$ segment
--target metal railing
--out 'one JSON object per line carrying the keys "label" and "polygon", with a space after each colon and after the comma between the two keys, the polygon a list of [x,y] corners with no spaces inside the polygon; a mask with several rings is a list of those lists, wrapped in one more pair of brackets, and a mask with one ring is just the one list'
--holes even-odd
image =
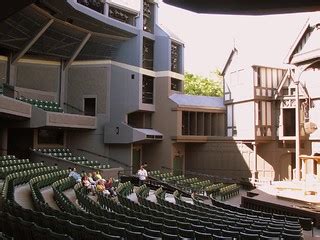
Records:
{"label": "metal railing", "polygon": [[[66,102],[64,102],[64,106],[66,106],[66,110],[65,112],[76,114],[85,115],[83,110],[80,109]],[[71,108],[71,112],[70,110]]]}
{"label": "metal railing", "polygon": [[92,154],[92,155],[104,158],[109,161],[108,162],[108,164],[110,160],[111,161],[120,165],[123,167],[127,168],[127,169],[129,168],[130,170],[125,170],[128,171],[132,171],[132,168],[133,166],[122,162],[122,161],[115,159],[105,155],[100,154],[87,150],[78,148],[77,150],[87,153]]}

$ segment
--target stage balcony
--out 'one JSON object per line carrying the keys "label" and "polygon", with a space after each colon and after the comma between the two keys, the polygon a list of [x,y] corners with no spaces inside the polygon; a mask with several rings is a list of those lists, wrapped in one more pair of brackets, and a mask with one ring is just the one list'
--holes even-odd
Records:
{"label": "stage balcony", "polygon": [[17,100],[13,98],[14,94],[14,92],[13,88],[8,85],[4,84],[0,86],[0,116],[6,118],[11,118],[20,119],[18,118],[25,119],[30,119],[32,110],[31,105]]}
{"label": "stage balcony", "polygon": [[105,134],[104,143],[109,144],[118,144],[141,143],[151,143],[160,141],[163,139],[163,135],[159,132],[153,129],[139,128],[135,128],[123,123],[119,124],[107,124],[105,128]]}
{"label": "stage balcony", "polygon": [[31,109],[32,109],[30,104],[27,104],[9,97],[5,96],[0,94],[0,115],[1,117],[10,118],[21,118],[30,119],[31,117]]}
{"label": "stage balcony", "polygon": [[30,120],[30,125],[28,126],[32,128],[49,127],[69,128],[76,129],[96,129],[97,123],[96,117],[92,116],[87,116],[83,115],[66,113],[62,112],[58,112],[46,111],[35,106],[32,106],[32,116]]}

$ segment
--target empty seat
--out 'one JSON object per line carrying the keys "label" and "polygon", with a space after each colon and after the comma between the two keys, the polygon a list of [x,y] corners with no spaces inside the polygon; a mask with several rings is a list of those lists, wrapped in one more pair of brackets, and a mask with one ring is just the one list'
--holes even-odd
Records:
{"label": "empty seat", "polygon": [[240,239],[243,240],[259,240],[259,234],[253,234],[241,232],[240,235]]}
{"label": "empty seat", "polygon": [[213,239],[212,234],[208,233],[204,233],[195,231],[195,234],[194,235],[196,240],[211,240]]}
{"label": "empty seat", "polygon": [[162,233],[162,240],[175,240],[179,239],[179,235],[175,234],[171,234],[163,232]]}

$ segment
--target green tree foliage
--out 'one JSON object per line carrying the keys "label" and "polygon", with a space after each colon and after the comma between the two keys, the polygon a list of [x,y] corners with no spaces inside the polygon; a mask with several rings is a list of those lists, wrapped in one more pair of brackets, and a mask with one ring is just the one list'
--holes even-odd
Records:
{"label": "green tree foliage", "polygon": [[217,70],[213,72],[216,77],[217,80],[214,80],[187,72],[185,73],[184,82],[184,90],[186,94],[194,95],[213,96],[221,96],[223,95],[222,82],[220,72]]}

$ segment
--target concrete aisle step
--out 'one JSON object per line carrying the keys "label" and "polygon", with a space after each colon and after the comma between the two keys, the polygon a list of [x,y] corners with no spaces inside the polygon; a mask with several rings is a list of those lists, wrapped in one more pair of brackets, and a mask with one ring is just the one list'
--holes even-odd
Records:
{"label": "concrete aisle step", "polygon": [[46,203],[48,203],[49,206],[54,209],[59,210],[60,210],[56,203],[54,199],[54,194],[51,186],[47,186],[49,187],[42,188],[40,191]]}
{"label": "concrete aisle step", "polygon": [[73,188],[69,189],[68,189],[62,193],[77,207],[80,208],[80,207],[77,200],[75,193]]}
{"label": "concrete aisle step", "polygon": [[29,184],[25,184],[17,186],[16,185],[14,192],[14,198],[16,202],[20,205],[25,208],[34,210],[32,197],[31,192],[31,190]]}
{"label": "concrete aisle step", "polygon": [[4,180],[0,180],[0,191],[2,189],[4,182]]}

